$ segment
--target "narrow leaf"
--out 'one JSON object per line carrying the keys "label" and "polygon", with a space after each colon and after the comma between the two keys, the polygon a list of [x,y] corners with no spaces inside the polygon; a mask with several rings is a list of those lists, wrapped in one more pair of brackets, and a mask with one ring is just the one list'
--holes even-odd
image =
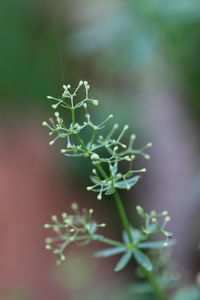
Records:
{"label": "narrow leaf", "polygon": [[148,271],[151,271],[153,268],[152,264],[150,260],[142,251],[138,250],[134,250],[133,253],[134,256],[137,262]]}
{"label": "narrow leaf", "polygon": [[95,253],[95,257],[108,257],[119,254],[120,253],[121,253],[125,252],[126,248],[124,247],[114,247],[106,249],[96,252]]}
{"label": "narrow leaf", "polygon": [[110,195],[114,193],[115,193],[115,188],[111,187],[105,192],[105,195]]}
{"label": "narrow leaf", "polygon": [[132,256],[132,252],[128,251],[130,252],[127,252],[121,257],[116,266],[114,270],[117,272],[121,270],[127,265],[130,260]]}
{"label": "narrow leaf", "polygon": [[131,186],[130,187],[134,186],[137,182],[139,180],[140,176],[134,176],[134,177],[121,181],[115,183],[115,187],[119,188],[120,189],[127,189],[127,186]]}
{"label": "narrow leaf", "polygon": [[[143,242],[140,243],[139,246],[140,249],[159,249],[166,248],[166,246],[164,246],[164,243],[167,241],[163,240],[158,240],[160,241]],[[175,240],[170,240],[169,242],[168,240],[168,244],[167,247],[169,247],[175,244]]]}
{"label": "narrow leaf", "polygon": [[141,177],[142,176],[135,176],[133,177],[132,177],[128,179],[127,180],[128,184],[132,186],[136,184]]}
{"label": "narrow leaf", "polygon": [[151,225],[147,228],[146,232],[149,234],[151,234],[155,232],[158,228],[157,224],[149,224]]}
{"label": "narrow leaf", "polygon": [[135,245],[136,244],[137,244],[141,241],[145,240],[146,238],[146,236],[139,230],[132,227],[131,228],[131,234]]}
{"label": "narrow leaf", "polygon": [[113,176],[117,173],[117,168],[118,170],[117,165],[118,164],[114,164],[114,165],[113,167],[112,165],[111,172]]}

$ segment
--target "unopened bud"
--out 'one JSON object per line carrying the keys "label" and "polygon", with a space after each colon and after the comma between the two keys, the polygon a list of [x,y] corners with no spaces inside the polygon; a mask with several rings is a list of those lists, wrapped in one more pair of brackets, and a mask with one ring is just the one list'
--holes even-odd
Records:
{"label": "unopened bud", "polygon": [[90,215],[93,214],[94,210],[93,209],[89,209],[89,213]]}
{"label": "unopened bud", "polygon": [[45,246],[46,251],[47,250],[51,250],[52,248],[52,246],[48,244],[46,245]]}
{"label": "unopened bud", "polygon": [[67,152],[67,150],[66,149],[62,149],[59,151],[63,154]]}
{"label": "unopened bud", "polygon": [[125,125],[124,128],[124,130],[127,130],[129,127],[129,125]]}
{"label": "unopened bud", "polygon": [[144,210],[141,206],[137,205],[139,206],[136,206],[137,213],[142,216],[144,215]]}
{"label": "unopened bud", "polygon": [[102,195],[100,194],[98,194],[97,198],[98,200],[102,200]]}
{"label": "unopened bud", "polygon": [[45,121],[43,121],[42,124],[42,126],[48,126],[48,123]]}
{"label": "unopened bud", "polygon": [[94,153],[90,156],[91,160],[98,161],[100,160],[100,158],[98,154]]}
{"label": "unopened bud", "polygon": [[58,219],[56,215],[52,215],[51,220],[52,218],[52,221],[56,222]]}
{"label": "unopened bud", "polygon": [[166,210],[162,212],[162,214],[163,216],[167,216],[168,214],[168,210],[167,212]]}
{"label": "unopened bud", "polygon": [[165,222],[168,222],[172,219],[170,218],[172,217],[168,216],[166,217],[165,218]]}
{"label": "unopened bud", "polygon": [[75,202],[74,201],[71,205],[71,209],[73,210],[77,210],[78,208],[78,204]]}
{"label": "unopened bud", "polygon": [[51,227],[51,225],[49,224],[44,224],[44,228],[46,229]]}

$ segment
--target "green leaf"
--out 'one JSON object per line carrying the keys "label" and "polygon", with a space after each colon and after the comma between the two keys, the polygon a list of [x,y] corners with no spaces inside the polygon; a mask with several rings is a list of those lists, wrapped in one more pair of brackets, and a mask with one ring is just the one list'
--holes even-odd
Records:
{"label": "green leaf", "polygon": [[98,178],[100,177],[94,176],[90,176],[91,181],[95,184],[100,184],[101,182],[102,181]]}
{"label": "green leaf", "polygon": [[[160,240],[158,241],[142,242],[140,243],[138,247],[141,249],[158,249],[167,248],[165,247],[167,246],[163,246],[166,241],[164,240]],[[175,240],[170,240],[169,242],[168,240],[168,245],[167,247],[169,247],[175,244]]]}
{"label": "green leaf", "polygon": [[[133,241],[135,245],[139,244],[140,241],[142,241],[146,239],[146,236],[139,230],[132,227],[131,228],[131,233],[133,240]],[[126,231],[123,231],[123,240],[125,243],[125,244],[129,245],[130,243],[128,235]]]}
{"label": "green leaf", "polygon": [[122,253],[126,251],[126,248],[124,247],[113,247],[111,248],[106,249],[99,251],[98,250],[95,254],[95,257],[108,257],[119,254],[120,253]]}
{"label": "green leaf", "polygon": [[127,189],[127,186],[130,186],[131,187],[135,185],[141,176],[134,176],[134,177],[121,181],[115,183],[115,187],[119,188],[120,189]]}
{"label": "green leaf", "polygon": [[132,252],[128,251],[130,252],[127,252],[121,257],[116,266],[114,270],[117,272],[121,270],[127,265],[130,260],[132,256]]}
{"label": "green leaf", "polygon": [[157,224],[150,224],[149,227],[144,231],[148,234],[151,234],[155,232],[158,228]]}
{"label": "green leaf", "polygon": [[132,177],[126,180],[128,183],[128,184],[132,186],[136,184],[141,177],[142,176],[135,176],[133,177]]}
{"label": "green leaf", "polygon": [[142,241],[146,239],[146,236],[139,230],[132,227],[131,228],[131,233],[133,240],[134,244],[138,244],[141,240]]}
{"label": "green leaf", "polygon": [[127,245],[131,244],[130,243],[128,235],[126,231],[123,231],[122,237],[125,244]]}
{"label": "green leaf", "polygon": [[105,195],[110,195],[115,193],[115,188],[111,187],[105,192]]}
{"label": "green leaf", "polygon": [[148,271],[152,271],[153,267],[151,262],[149,258],[141,251],[137,249],[138,250],[134,250],[133,253],[134,256],[137,262],[144,268]]}
{"label": "green leaf", "polygon": [[117,169],[117,165],[115,162],[114,166],[111,167],[111,172],[113,176],[116,175],[117,171],[118,167]]}

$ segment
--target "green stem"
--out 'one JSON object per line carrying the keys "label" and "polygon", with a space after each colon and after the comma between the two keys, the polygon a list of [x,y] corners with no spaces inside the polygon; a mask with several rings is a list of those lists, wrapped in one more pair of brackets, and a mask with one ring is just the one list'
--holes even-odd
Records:
{"label": "green stem", "polygon": [[146,277],[149,281],[153,289],[155,294],[157,297],[157,299],[161,300],[165,300],[169,299],[167,297],[161,288],[158,282],[151,272],[150,272],[143,268],[143,271]]}
{"label": "green stem", "polygon": [[75,111],[73,107],[72,107],[71,111],[72,115],[72,125],[76,124],[75,123]]}
{"label": "green stem", "polygon": [[93,145],[96,133],[96,131],[97,130],[93,129],[92,138],[91,136],[90,145],[90,151],[92,149],[92,145]]}
{"label": "green stem", "polygon": [[81,143],[82,147],[86,150],[87,153],[88,150],[81,138],[76,134],[75,135],[75,136],[77,139],[80,145]]}
{"label": "green stem", "polygon": [[97,169],[104,179],[107,179],[108,177],[108,176],[102,167],[100,163],[97,163],[96,166]]}
{"label": "green stem", "polygon": [[133,240],[131,232],[130,226],[123,203],[121,200],[121,198],[117,190],[116,190],[114,194],[113,195],[114,198],[118,209],[119,215],[120,215],[123,226],[126,231],[128,235],[129,239],[130,242],[133,243]]}
{"label": "green stem", "polygon": [[[123,226],[127,233],[130,241],[133,245],[133,239],[131,233],[130,224],[122,201],[120,195],[117,189],[113,195],[113,196],[115,200],[118,210]],[[150,283],[155,294],[158,300],[167,300],[167,298],[160,286],[158,282],[152,273],[143,268],[143,271],[146,277]],[[97,164],[96,166],[98,170],[105,179],[109,177],[108,176],[100,164]],[[107,243],[112,240],[107,239]],[[105,243],[106,241],[106,239],[104,239]],[[103,243],[103,239],[101,240]]]}
{"label": "green stem", "polygon": [[[126,212],[120,196],[117,190],[113,195],[114,198],[122,221],[123,226],[127,233],[129,238],[130,242],[133,243],[133,238],[132,238],[130,226]],[[155,294],[158,300],[167,300],[167,298],[160,286],[154,275],[150,272],[143,268],[143,271],[146,277],[150,283]]]}
{"label": "green stem", "polygon": [[[99,235],[97,238],[96,236],[94,240],[107,244],[114,246],[120,247],[124,247],[125,249],[125,245],[121,242],[107,238],[104,237]],[[88,239],[92,239],[92,236],[88,235],[82,235],[84,236],[80,236],[76,237],[75,241],[80,241]]]}

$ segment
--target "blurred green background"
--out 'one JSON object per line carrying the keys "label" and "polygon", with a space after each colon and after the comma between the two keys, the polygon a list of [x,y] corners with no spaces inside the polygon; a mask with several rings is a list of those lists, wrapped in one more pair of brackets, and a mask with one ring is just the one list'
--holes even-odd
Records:
{"label": "blurred green background", "polygon": [[[82,171],[84,165],[68,164],[59,155],[57,149],[49,149],[47,132],[40,126],[43,119],[47,119],[50,115],[49,104],[45,101],[46,95],[59,96],[62,91],[62,85],[68,83],[75,85],[81,80],[87,80],[91,86],[91,96],[102,100],[97,112],[103,116],[113,112],[120,124],[129,123],[138,137],[138,147],[151,140],[155,146],[151,150],[152,160],[148,163],[142,160],[138,162],[138,166],[147,166],[148,172],[138,186],[129,196],[130,215],[134,216],[134,204],[143,203],[147,208],[168,209],[174,221],[170,228],[175,234],[179,242],[173,254],[178,260],[186,281],[190,281],[198,269],[198,256],[197,247],[199,235],[200,158],[199,139],[200,113],[200,2],[196,0],[142,0],[138,1],[128,0],[76,0],[72,1],[34,0],[1,0],[0,5],[0,127],[1,142],[0,147],[1,159],[0,184],[1,208],[0,221],[2,233],[3,247],[0,259],[4,263],[1,271],[0,300],[27,299],[51,300],[64,299],[101,299],[106,295],[114,299],[126,299],[124,292],[114,291],[124,282],[128,282],[133,274],[134,265],[126,272],[118,276],[112,274],[112,261],[108,265],[104,261],[104,270],[93,260],[88,258],[90,251],[85,253],[81,261],[80,252],[61,272],[54,268],[54,259],[43,250],[43,240],[46,234],[41,228],[51,214],[65,209],[66,203],[84,198],[83,206],[92,205],[98,209],[98,219],[116,219],[116,214],[111,203],[96,204],[92,200],[92,196],[81,192],[85,187]],[[118,237],[120,226],[115,220],[111,231]],[[81,285],[84,277],[79,274],[81,268],[87,269],[87,280]],[[69,279],[75,269],[74,281]],[[127,294],[127,299],[132,299],[132,295]],[[76,182],[71,174],[79,178]]]}

